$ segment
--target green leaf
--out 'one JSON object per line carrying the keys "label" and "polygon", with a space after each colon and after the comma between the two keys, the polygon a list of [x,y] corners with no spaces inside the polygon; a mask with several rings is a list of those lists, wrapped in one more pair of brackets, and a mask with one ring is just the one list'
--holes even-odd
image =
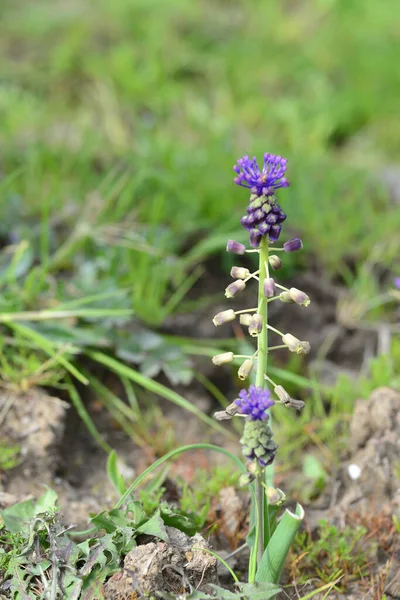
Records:
{"label": "green leaf", "polygon": [[119,472],[117,463],[118,459],[116,452],[114,450],[108,455],[107,466],[107,474],[110,481],[117,492],[117,493],[122,494],[126,491],[125,483],[123,477]]}
{"label": "green leaf", "polygon": [[165,525],[158,510],[149,520],[145,522],[136,529],[136,532],[157,537],[161,539],[165,542],[168,542],[168,535],[166,530]]}
{"label": "green leaf", "polygon": [[173,527],[182,531],[188,535],[191,536],[195,535],[198,530],[199,529],[195,518],[197,516],[193,513],[188,513],[179,509],[169,507],[166,503],[163,503],[160,508],[160,513],[163,521],[165,525]]}
{"label": "green leaf", "polygon": [[256,573],[256,582],[268,582],[278,584],[286,558],[291,545],[304,517],[304,510],[298,503],[295,514],[286,510],[279,524],[271,538],[264,552]]}
{"label": "green leaf", "polygon": [[14,505],[0,512],[0,514],[8,531],[13,534],[20,532],[24,529],[29,521],[38,515],[42,513],[53,511],[56,509],[57,495],[54,491],[49,488],[46,491],[36,502],[32,499]]}

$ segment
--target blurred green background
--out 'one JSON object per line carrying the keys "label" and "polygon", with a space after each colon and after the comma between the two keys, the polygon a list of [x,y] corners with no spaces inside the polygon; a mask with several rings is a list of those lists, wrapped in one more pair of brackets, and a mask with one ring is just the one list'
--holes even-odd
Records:
{"label": "blurred green background", "polygon": [[[293,185],[279,195],[286,214],[285,239],[296,233],[304,239],[305,258],[295,258],[303,270],[317,264],[327,278],[349,287],[362,305],[361,315],[368,313],[371,299],[377,298],[370,318],[382,317],[379,296],[398,272],[400,205],[389,189],[398,177],[400,123],[398,117],[400,78],[396,40],[397,1],[353,0],[284,1],[280,0],[70,0],[2,0],[0,10],[0,147],[1,191],[0,234],[3,243],[0,309],[6,312],[86,306],[132,309],[141,322],[161,326],[168,315],[181,311],[189,290],[201,273],[195,269],[211,256],[220,261],[227,237],[246,240],[238,221],[247,203],[247,192],[233,185],[232,164],[245,153],[261,157],[264,150],[289,158],[288,177]],[[103,331],[86,329],[72,340],[91,345],[104,343]],[[42,331],[50,341],[71,341],[65,331]]]}

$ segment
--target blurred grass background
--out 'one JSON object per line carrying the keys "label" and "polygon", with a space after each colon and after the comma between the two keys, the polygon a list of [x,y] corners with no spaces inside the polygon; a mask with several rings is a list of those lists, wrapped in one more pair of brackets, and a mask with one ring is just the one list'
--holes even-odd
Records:
{"label": "blurred grass background", "polygon": [[[398,105],[400,86],[396,39],[398,2],[367,0],[237,0],[68,0],[2,0],[0,11],[0,191],[1,279],[0,310],[4,312],[82,308],[132,310],[141,321],[157,326],[179,309],[182,300],[201,272],[195,268],[210,256],[223,252],[227,236],[244,241],[246,235],[238,223],[247,203],[247,194],[233,185],[232,164],[245,153],[261,155],[265,150],[288,157],[291,188],[281,193],[280,201],[288,217],[284,237],[296,233],[303,237],[307,256],[316,258],[327,277],[346,284],[367,302],[381,292],[383,270],[388,283],[400,268],[396,259],[400,249],[400,204],[390,196],[386,180],[398,169],[400,127]],[[94,313],[74,313],[57,328],[42,325],[40,331],[13,326],[13,336],[24,338],[24,355],[2,360],[8,383],[15,381],[15,369],[30,373],[44,372],[28,349],[39,345],[60,366],[46,343],[105,346],[119,315],[108,314],[108,331],[103,323],[90,329]],[[87,316],[85,327],[76,328],[76,319]],[[182,355],[172,357],[182,373]],[[7,337],[3,343],[15,346],[18,342]]]}

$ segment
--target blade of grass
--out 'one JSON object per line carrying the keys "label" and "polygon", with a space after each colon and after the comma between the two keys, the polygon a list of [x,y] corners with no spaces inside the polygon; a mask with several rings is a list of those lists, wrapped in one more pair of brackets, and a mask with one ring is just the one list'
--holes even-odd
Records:
{"label": "blade of grass", "polygon": [[79,309],[77,310],[54,310],[32,311],[0,313],[0,322],[7,323],[17,321],[39,321],[53,319],[80,318],[103,318],[119,316],[132,316],[132,310],[128,309]]}
{"label": "blade of grass", "polygon": [[41,334],[27,326],[15,323],[10,321],[6,323],[7,326],[18,333],[22,336],[35,342],[42,351],[52,357],[56,358],[57,362],[67,370],[72,375],[78,380],[85,385],[87,385],[88,381],[76,367],[62,355],[60,355],[60,349],[56,350],[51,342],[50,342]]}
{"label": "blade of grass", "polygon": [[177,393],[158,382],[154,381],[129,367],[121,363],[115,359],[97,351],[87,351],[86,354],[95,361],[107,367],[121,376],[131,380],[148,390],[172,402],[182,408],[195,415],[214,429],[222,433],[227,436],[233,436],[233,434],[189,402]]}
{"label": "blade of grass", "polygon": [[66,388],[68,392],[72,402],[79,416],[82,420],[93,438],[105,452],[109,453],[113,450],[106,441],[102,438],[89,414],[86,409],[76,389],[71,380],[69,380],[66,385]]}

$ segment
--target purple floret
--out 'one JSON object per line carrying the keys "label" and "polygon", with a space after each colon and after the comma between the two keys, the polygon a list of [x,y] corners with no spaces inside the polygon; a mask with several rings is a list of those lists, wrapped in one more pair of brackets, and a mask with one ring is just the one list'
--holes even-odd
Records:
{"label": "purple floret", "polygon": [[239,407],[239,413],[246,415],[249,420],[267,421],[269,417],[267,411],[270,407],[274,405],[274,401],[271,399],[269,390],[258,387],[254,385],[250,385],[248,390],[242,390],[239,394],[239,398],[235,400],[235,404]]}
{"label": "purple floret", "polygon": [[239,159],[233,168],[237,175],[234,179],[234,183],[240,186],[248,188],[252,194],[270,196],[274,194],[275,190],[284,187],[288,187],[289,183],[284,176],[286,171],[287,159],[269,153],[265,153],[263,167],[261,172],[255,157],[252,160],[246,155]]}

